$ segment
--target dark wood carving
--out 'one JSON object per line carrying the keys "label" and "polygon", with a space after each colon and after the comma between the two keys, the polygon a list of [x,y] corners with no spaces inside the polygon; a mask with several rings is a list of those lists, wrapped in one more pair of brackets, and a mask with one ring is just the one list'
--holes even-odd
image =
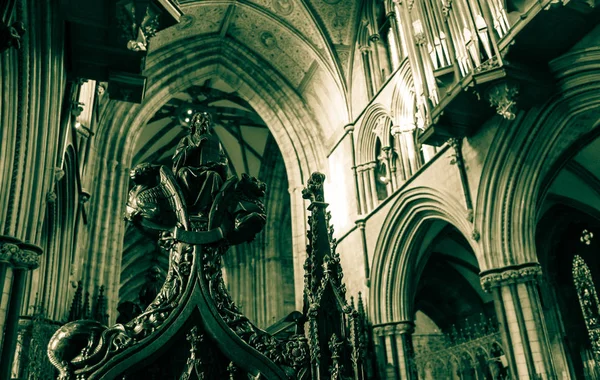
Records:
{"label": "dark wood carving", "polygon": [[306,264],[305,312],[297,321],[308,321],[308,329],[298,328],[295,333],[279,339],[253,325],[242,313],[232,300],[223,281],[221,262],[229,246],[252,240],[265,224],[265,209],[261,201],[266,186],[255,178],[248,176],[226,178],[226,166],[219,142],[211,131],[211,119],[206,113],[193,114],[190,133],[182,139],[175,151],[173,168],[146,163],[135,166],[129,174],[134,185],[129,194],[125,218],[140,229],[158,231],[160,248],[168,252],[170,260],[166,280],[156,297],[144,311],[130,321],[107,327],[95,320],[79,320],[67,323],[58,330],[49,343],[48,356],[59,371],[61,380],[108,379],[246,379],[251,376],[269,379],[288,379],[363,378],[360,349],[359,312],[346,301],[339,256],[336,251],[322,190],[324,175],[317,173],[313,174],[304,193],[311,200],[308,256]]}

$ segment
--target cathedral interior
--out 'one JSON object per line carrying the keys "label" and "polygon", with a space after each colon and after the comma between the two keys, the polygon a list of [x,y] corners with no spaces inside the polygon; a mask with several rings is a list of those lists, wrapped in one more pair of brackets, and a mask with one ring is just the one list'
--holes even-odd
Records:
{"label": "cathedral interior", "polygon": [[356,379],[600,379],[600,303],[595,285],[600,281],[600,2],[594,0],[5,0],[0,3],[0,305],[0,379]]}

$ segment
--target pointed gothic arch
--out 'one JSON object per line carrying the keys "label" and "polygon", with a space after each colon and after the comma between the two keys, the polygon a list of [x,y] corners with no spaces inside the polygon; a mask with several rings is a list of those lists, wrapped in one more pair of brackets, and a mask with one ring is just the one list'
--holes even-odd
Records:
{"label": "pointed gothic arch", "polygon": [[[98,201],[94,211],[103,213],[98,233],[93,234],[89,246],[90,251],[96,253],[89,260],[100,264],[104,271],[98,274],[95,266],[88,266],[84,279],[93,278],[97,281],[108,284],[108,290],[118,288],[119,259],[124,231],[124,227],[120,221],[128,180],[127,175],[138,135],[150,117],[175,94],[194,84],[199,85],[209,78],[219,77],[235,89],[239,96],[249,103],[262,118],[270,130],[282,153],[290,185],[293,233],[294,239],[303,240],[305,211],[300,190],[309,172],[324,168],[324,138],[314,132],[315,122],[301,99],[281,77],[249,51],[233,41],[223,41],[217,37],[182,41],[169,46],[170,53],[184,50],[187,54],[171,55],[163,50],[148,61],[148,75],[156,80],[148,84],[145,101],[139,105],[111,101],[101,117],[96,138],[102,143],[97,149],[101,158],[91,163],[89,180],[97,176],[97,180],[92,183]],[[302,240],[294,244],[296,248],[294,266],[301,270],[304,256]],[[301,295],[302,279],[296,279],[296,293]],[[111,301],[118,298],[115,292],[108,297]],[[108,227],[115,222],[117,227]]]}

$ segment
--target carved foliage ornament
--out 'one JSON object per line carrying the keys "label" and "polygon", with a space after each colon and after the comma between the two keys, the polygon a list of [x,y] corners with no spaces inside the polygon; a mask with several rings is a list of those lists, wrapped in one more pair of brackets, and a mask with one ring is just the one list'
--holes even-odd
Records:
{"label": "carved foliage ornament", "polygon": [[516,99],[519,93],[519,88],[517,84],[512,82],[502,82],[491,87],[487,92],[487,97],[492,107],[496,107],[496,112],[507,120],[514,120],[516,116]]}
{"label": "carved foliage ornament", "polygon": [[7,264],[11,262],[12,257],[20,251],[20,249],[17,244],[8,243],[4,243],[0,245],[0,263]]}
{"label": "carved foliage ornament", "polygon": [[481,279],[481,285],[484,290],[489,292],[493,288],[508,284],[531,281],[539,278],[542,274],[541,268],[538,263],[532,265],[516,269],[508,269],[498,273],[492,273],[484,275]]}

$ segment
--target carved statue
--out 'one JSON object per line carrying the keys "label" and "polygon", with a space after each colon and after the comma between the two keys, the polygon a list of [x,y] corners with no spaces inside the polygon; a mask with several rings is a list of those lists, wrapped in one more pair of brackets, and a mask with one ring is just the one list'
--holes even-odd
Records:
{"label": "carved statue", "polygon": [[226,179],[227,162],[222,151],[220,142],[216,136],[212,134],[210,126],[210,116],[206,113],[197,113],[192,116],[189,135],[182,138],[178,144],[173,157],[173,171],[181,187],[191,215],[206,214],[209,210],[211,205]]}

